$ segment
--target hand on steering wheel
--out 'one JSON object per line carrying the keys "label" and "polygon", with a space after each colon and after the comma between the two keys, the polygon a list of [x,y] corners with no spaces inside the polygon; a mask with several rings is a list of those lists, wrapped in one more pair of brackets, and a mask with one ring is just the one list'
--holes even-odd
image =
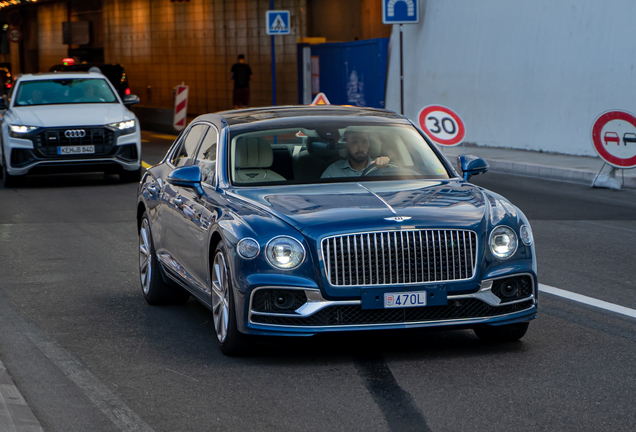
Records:
{"label": "hand on steering wheel", "polygon": [[390,162],[386,163],[386,164],[379,166],[376,164],[372,164],[367,167],[362,173],[361,176],[366,176],[371,173],[379,169],[390,167],[388,168],[401,168],[400,166],[394,163]]}

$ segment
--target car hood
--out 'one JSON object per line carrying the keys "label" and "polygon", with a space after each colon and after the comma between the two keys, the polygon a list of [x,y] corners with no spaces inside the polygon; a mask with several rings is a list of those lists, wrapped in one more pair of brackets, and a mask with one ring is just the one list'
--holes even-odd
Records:
{"label": "car hood", "polygon": [[11,113],[14,118],[9,120],[13,123],[17,123],[28,126],[45,127],[83,126],[102,125],[121,121],[134,118],[132,113],[123,105],[118,103],[110,104],[82,104],[54,105],[19,107],[14,107]]}
{"label": "car hood", "polygon": [[231,190],[233,194],[279,217],[307,236],[316,240],[323,235],[401,228],[464,228],[475,229],[484,222],[489,206],[481,189],[469,183],[453,180],[439,181],[407,181],[347,183],[246,188],[235,188]]}

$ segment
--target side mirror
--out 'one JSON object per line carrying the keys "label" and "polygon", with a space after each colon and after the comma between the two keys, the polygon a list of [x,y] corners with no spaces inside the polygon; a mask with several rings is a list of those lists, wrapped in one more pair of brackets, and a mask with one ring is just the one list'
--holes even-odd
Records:
{"label": "side mirror", "polygon": [[483,159],[479,157],[470,155],[459,155],[457,158],[457,162],[458,168],[462,174],[464,180],[469,181],[472,176],[484,173],[488,171],[489,167],[488,163]]}
{"label": "side mirror", "polygon": [[8,108],[7,102],[5,98],[4,97],[0,97],[0,110],[7,110]]}
{"label": "side mirror", "polygon": [[127,107],[140,103],[140,100],[138,96],[134,95],[125,95],[123,99],[123,104]]}
{"label": "side mirror", "polygon": [[203,190],[201,186],[202,174],[200,166],[196,165],[188,166],[177,168],[168,175],[167,180],[172,185],[195,189],[201,196],[203,194]]}

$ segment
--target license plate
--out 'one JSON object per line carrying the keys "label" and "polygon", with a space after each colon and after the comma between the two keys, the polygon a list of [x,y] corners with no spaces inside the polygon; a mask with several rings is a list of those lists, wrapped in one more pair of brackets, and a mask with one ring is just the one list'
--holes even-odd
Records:
{"label": "license plate", "polygon": [[419,292],[410,292],[388,293],[384,293],[384,308],[395,308],[418,307],[426,306],[427,292],[425,291],[421,291]]}
{"label": "license plate", "polygon": [[95,153],[94,146],[62,146],[58,147],[58,155],[75,154],[91,154]]}

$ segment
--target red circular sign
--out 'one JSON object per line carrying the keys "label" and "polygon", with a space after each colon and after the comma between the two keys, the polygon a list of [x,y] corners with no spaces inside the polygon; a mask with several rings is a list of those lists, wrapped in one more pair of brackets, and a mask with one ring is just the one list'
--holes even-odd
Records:
{"label": "red circular sign", "polygon": [[452,146],[460,144],[463,140],[465,136],[465,127],[463,122],[459,116],[449,108],[439,105],[429,105],[421,110],[418,116],[418,121],[422,129],[431,140],[438,144],[448,146]]}
{"label": "red circular sign", "polygon": [[636,167],[636,117],[628,112],[622,111],[608,111],[599,116],[594,123],[592,129],[592,142],[595,149],[601,158],[609,164],[618,168],[631,168]]}
{"label": "red circular sign", "polygon": [[22,38],[22,33],[20,29],[14,28],[10,28],[8,32],[8,39],[12,42],[19,42]]}

